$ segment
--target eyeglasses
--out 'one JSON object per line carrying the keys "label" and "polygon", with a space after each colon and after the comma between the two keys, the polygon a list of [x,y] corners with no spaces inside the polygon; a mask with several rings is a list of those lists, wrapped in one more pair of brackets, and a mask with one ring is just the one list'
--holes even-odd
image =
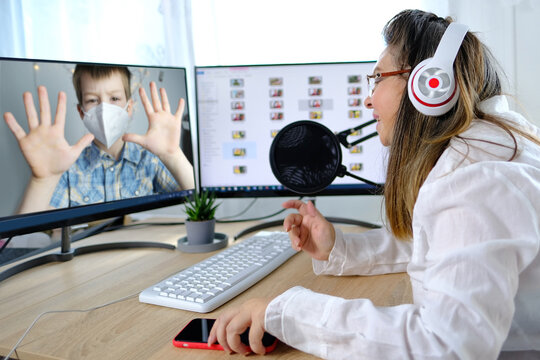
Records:
{"label": "eyeglasses", "polygon": [[[372,96],[375,90],[377,84],[382,81],[386,77],[388,77],[406,73],[410,73],[413,69],[406,69],[404,70],[400,70],[389,72],[378,73],[371,75],[367,75],[368,89],[369,96]],[[370,79],[374,79],[371,82]]]}

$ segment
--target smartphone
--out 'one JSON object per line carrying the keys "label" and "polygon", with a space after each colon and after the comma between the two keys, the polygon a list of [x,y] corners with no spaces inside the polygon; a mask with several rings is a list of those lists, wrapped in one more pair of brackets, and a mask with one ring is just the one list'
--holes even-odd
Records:
{"label": "smartphone", "polygon": [[[223,350],[223,348],[220,344],[216,343],[209,346],[207,344],[209,333],[216,319],[210,319],[196,318],[191,321],[177,334],[173,340],[173,345],[177,347],[188,348],[202,349]],[[262,341],[267,353],[268,353],[274,350],[278,341],[274,336],[265,332]],[[249,346],[249,327],[245,332],[241,334],[241,340],[245,345]]]}

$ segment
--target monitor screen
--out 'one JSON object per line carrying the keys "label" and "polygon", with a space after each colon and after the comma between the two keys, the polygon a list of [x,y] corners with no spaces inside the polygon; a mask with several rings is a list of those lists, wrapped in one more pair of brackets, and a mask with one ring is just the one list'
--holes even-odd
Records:
{"label": "monitor screen", "polygon": [[[181,203],[194,187],[194,179],[190,129],[187,105],[186,70],[180,67],[160,67],[82,63],[6,58],[0,58],[0,114],[10,112],[20,127],[20,133],[16,136],[5,118],[0,125],[1,168],[0,239],[12,236],[72,225]],[[67,161],[69,167],[54,184],[52,194],[45,192],[46,200],[45,206],[37,205],[41,193],[29,188],[30,179],[35,179],[35,167],[30,166],[29,154],[37,154],[20,138],[28,135],[32,127],[38,130],[36,125],[29,125],[22,94],[28,91],[32,94],[38,117],[40,117],[38,86],[44,86],[48,93],[52,118],[55,119],[60,91],[65,93],[65,123],[63,135],[68,145],[73,145],[91,131],[95,139],[85,147],[80,154]],[[170,142],[177,143],[184,155],[187,166],[179,170],[170,162],[161,162],[162,157],[143,146],[122,140],[122,133],[145,135],[150,124],[139,93],[139,88],[143,87],[151,103],[150,82],[155,82],[157,87],[166,89],[172,114],[177,112],[179,98],[186,99],[184,113],[177,116],[180,122],[179,134]],[[186,174],[190,186],[183,186],[177,174]],[[30,200],[30,211],[21,210],[22,199]],[[79,88],[76,92],[73,79],[76,73],[80,75]],[[114,129],[113,124],[128,124],[119,131]],[[62,160],[58,156],[51,164],[60,166]],[[120,95],[113,92],[112,86],[120,86]],[[124,102],[109,106],[112,102],[121,101],[124,95]],[[105,71],[110,67],[116,67],[110,74]],[[109,151],[119,145],[117,152]],[[95,75],[105,70],[104,75]]]}
{"label": "monitor screen", "polygon": [[[279,183],[272,172],[269,160],[269,151],[273,139],[281,128],[295,121],[308,120],[319,122],[335,133],[355,127],[372,119],[372,112],[363,105],[368,92],[366,75],[371,75],[375,62],[365,62],[285,64],[273,65],[226,66],[196,67],[196,93],[198,133],[199,178],[201,188],[216,191],[219,197],[240,197],[285,196],[294,194]],[[384,161],[385,151],[378,138],[374,137],[348,149],[342,146],[343,164],[350,173],[379,184],[383,184],[385,177]],[[375,187],[350,177],[337,177],[320,195],[372,194]],[[347,137],[350,143],[376,131],[373,123]]]}

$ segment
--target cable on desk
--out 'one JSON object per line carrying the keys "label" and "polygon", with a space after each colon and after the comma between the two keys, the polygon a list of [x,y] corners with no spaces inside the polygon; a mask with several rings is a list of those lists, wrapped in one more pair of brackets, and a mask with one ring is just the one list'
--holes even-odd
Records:
{"label": "cable on desk", "polygon": [[[21,337],[10,351],[5,357],[5,359],[9,359],[11,355],[15,352],[20,344],[35,325],[39,320],[39,319],[45,315],[56,313],[68,313],[72,312],[79,313],[83,313],[92,311],[111,305],[127,300],[134,297],[138,296],[139,292],[138,292],[124,297],[110,302],[105,304],[94,307],[87,309],[79,310],[81,309],[69,310],[56,310],[48,311],[44,312],[37,316]],[[19,358],[18,354],[16,358]]]}
{"label": "cable on desk", "polygon": [[[287,209],[283,208],[271,214],[259,217],[253,218],[244,219],[230,220],[216,220],[217,223],[229,223],[244,222],[262,220],[278,215],[289,209]],[[302,195],[298,200],[304,199]]]}
{"label": "cable on desk", "polygon": [[244,219],[230,220],[216,220],[217,223],[227,223],[246,222],[251,221],[262,220],[278,215],[287,210],[288,209],[280,209],[280,210],[274,213],[260,217]]}
{"label": "cable on desk", "polygon": [[183,225],[186,223],[183,221],[176,221],[174,222],[134,222],[129,224],[125,224],[113,226],[108,227],[105,231],[112,231],[120,229],[135,227],[142,226],[170,226]]}
{"label": "cable on desk", "polygon": [[254,198],[246,208],[239,213],[231,216],[224,217],[216,221],[220,222],[229,219],[233,219],[242,215],[248,211],[254,204],[258,199],[259,198]]}

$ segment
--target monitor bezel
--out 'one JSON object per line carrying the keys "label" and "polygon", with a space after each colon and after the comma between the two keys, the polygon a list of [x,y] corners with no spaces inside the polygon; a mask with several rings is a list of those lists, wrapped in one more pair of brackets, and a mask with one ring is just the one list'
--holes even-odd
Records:
{"label": "monitor bezel", "polygon": [[99,220],[122,216],[138,212],[156,209],[162,207],[178,205],[184,202],[186,197],[190,197],[194,190],[182,190],[176,192],[164,194],[151,195],[86,205],[69,208],[64,208],[11,216],[0,218],[0,238],[5,238],[53,229],[71,226]]}
{"label": "monitor bezel", "polygon": [[[155,194],[127,199],[116,200],[67,208],[62,208],[24,214],[11,215],[0,217],[0,238],[5,238],[76,225],[130,214],[138,212],[151,210],[184,203],[186,198],[191,196],[195,189],[188,189],[169,193]],[[185,110],[189,116],[188,83],[188,72],[185,67],[177,66],[105,63],[43,59],[9,57],[1,56],[0,61],[12,61],[35,62],[65,64],[101,65],[108,66],[121,66],[160,69],[173,69],[184,70],[184,84],[186,91]],[[196,176],[195,170],[192,176]]]}
{"label": "monitor bezel", "polygon": [[[194,71],[195,85],[194,89],[195,105],[196,136],[197,150],[197,162],[199,165],[197,169],[198,191],[207,190],[215,192],[217,198],[240,198],[263,197],[288,197],[301,195],[283,186],[268,186],[268,188],[260,189],[243,188],[238,190],[230,189],[232,187],[227,186],[221,187],[202,187],[201,175],[200,156],[201,152],[200,145],[200,135],[199,131],[200,127],[199,117],[198,80],[197,72],[201,69],[216,68],[231,68],[281,66],[296,66],[317,65],[362,64],[370,63],[375,65],[377,60],[369,60],[366,61],[317,62],[287,63],[252,64],[232,65],[213,65],[195,66]],[[380,184],[380,187],[360,183],[359,185],[331,185],[319,192],[308,195],[311,196],[331,196],[354,195],[380,195],[385,184]],[[297,119],[301,121],[307,119]],[[221,188],[226,188],[226,190],[221,190]]]}

